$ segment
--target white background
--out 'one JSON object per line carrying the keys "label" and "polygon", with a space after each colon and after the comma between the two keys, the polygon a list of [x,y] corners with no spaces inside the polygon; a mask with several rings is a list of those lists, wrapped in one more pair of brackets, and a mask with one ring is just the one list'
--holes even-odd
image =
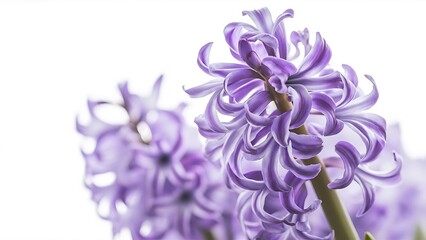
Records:
{"label": "white background", "polygon": [[[275,17],[287,8],[295,9],[295,19],[286,21],[291,31],[308,27],[312,34],[319,30],[333,50],[333,66],[338,67],[342,63],[350,64],[361,74],[368,73],[376,79],[381,95],[375,110],[390,121],[401,121],[404,144],[412,156],[426,155],[424,136],[426,132],[425,111],[426,27],[426,4],[417,1],[189,1],[169,1],[27,1],[0,1],[0,239],[100,239],[111,239],[110,225],[97,217],[89,193],[83,186],[84,161],[79,152],[81,139],[75,131],[75,117],[86,108],[86,97],[114,99],[118,97],[116,84],[127,79],[135,91],[147,93],[156,77],[164,72],[166,76],[161,102],[165,106],[175,106],[178,101],[191,101],[181,90],[182,85],[193,86],[211,79],[197,68],[197,52],[202,45],[211,41],[215,42],[212,52],[214,62],[229,59],[222,32],[225,25],[233,21],[249,21],[248,17],[241,17],[241,11],[268,6]],[[185,114],[191,119],[202,112],[204,100],[197,100],[191,103]]]}

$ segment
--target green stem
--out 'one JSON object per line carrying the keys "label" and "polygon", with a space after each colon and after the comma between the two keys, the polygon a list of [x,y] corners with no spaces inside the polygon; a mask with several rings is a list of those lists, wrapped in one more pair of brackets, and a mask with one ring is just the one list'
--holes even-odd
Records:
{"label": "green stem", "polygon": [[[330,226],[334,231],[336,240],[356,240],[360,239],[346,209],[343,205],[335,190],[330,189],[326,186],[330,183],[330,179],[328,175],[324,163],[316,156],[311,158],[303,161],[305,165],[317,164],[321,164],[321,170],[317,177],[311,180],[312,185],[316,193],[318,198],[322,201],[321,205]],[[288,99],[286,94],[277,93],[270,84],[266,80],[265,84],[267,89],[272,95],[278,109],[283,113],[292,109],[292,104]],[[308,133],[304,125],[291,131],[300,134],[308,134]]]}

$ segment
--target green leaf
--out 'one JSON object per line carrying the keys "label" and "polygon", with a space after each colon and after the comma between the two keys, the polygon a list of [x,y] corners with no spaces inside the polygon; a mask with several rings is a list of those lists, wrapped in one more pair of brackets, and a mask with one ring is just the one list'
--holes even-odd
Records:
{"label": "green leaf", "polygon": [[415,240],[426,240],[426,237],[423,231],[419,225],[417,225],[415,232]]}
{"label": "green leaf", "polygon": [[367,232],[365,234],[365,240],[375,240],[371,233]]}

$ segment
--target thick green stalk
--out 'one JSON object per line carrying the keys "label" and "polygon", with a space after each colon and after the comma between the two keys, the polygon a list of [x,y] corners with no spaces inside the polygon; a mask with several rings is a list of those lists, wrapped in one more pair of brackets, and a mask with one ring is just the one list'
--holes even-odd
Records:
{"label": "thick green stalk", "polygon": [[[325,167],[321,160],[316,156],[313,157],[304,161],[304,165],[321,164],[321,170],[317,177],[311,180],[311,182],[318,198],[322,201],[321,205],[330,226],[334,231],[336,240],[357,240],[359,239],[358,235],[346,209],[343,205],[335,190],[330,189],[326,186],[331,182]],[[273,97],[277,107],[282,113],[288,111],[292,108],[292,104],[288,99],[286,94],[277,93],[267,82],[266,87]],[[303,124],[301,127],[291,130],[298,134],[309,134]]]}

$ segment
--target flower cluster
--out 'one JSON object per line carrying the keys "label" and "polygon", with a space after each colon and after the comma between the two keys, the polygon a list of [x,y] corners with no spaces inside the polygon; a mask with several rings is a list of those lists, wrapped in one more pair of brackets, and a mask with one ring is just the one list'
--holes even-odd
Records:
{"label": "flower cluster", "polygon": [[[319,239],[311,234],[308,215],[318,208],[320,201],[311,197],[307,190],[308,182],[313,179],[322,171],[333,171],[340,168],[340,177],[335,178],[327,186],[332,189],[345,188],[355,180],[361,188],[365,199],[357,215],[363,215],[374,203],[374,185],[393,183],[399,180],[401,165],[400,158],[395,154],[396,167],[388,171],[380,172],[370,167],[378,158],[386,142],[386,121],[376,114],[364,112],[375,104],[378,98],[376,84],[371,76],[364,75],[373,87],[371,93],[365,94],[359,87],[357,74],[349,65],[343,65],[343,73],[330,67],[331,50],[321,35],[317,32],[315,42],[311,46],[309,31],[293,31],[288,38],[283,22],[294,15],[292,10],[287,10],[274,21],[268,9],[242,12],[251,18],[255,25],[235,21],[224,28],[225,39],[236,62],[232,63],[210,63],[208,57],[213,43],[206,44],[199,52],[198,65],[206,73],[216,78],[208,83],[185,90],[191,97],[211,96],[204,113],[195,119],[201,135],[207,138],[206,154],[210,160],[219,161],[229,180],[230,186],[240,192],[238,207],[241,221],[249,238],[269,239],[296,238]],[[321,167],[318,157],[323,161],[325,168]],[[322,238],[333,238],[331,234]],[[357,147],[361,141],[361,148]]]}
{"label": "flower cluster", "polygon": [[[204,239],[213,234],[224,239],[231,239],[231,231],[239,227],[234,225],[233,203],[237,196],[227,189],[222,178],[218,178],[219,170],[205,159],[200,144],[196,140],[198,136],[196,131],[185,124],[181,114],[184,105],[180,105],[176,110],[162,110],[156,106],[162,79],[160,77],[155,84],[152,93],[149,97],[143,97],[130,93],[127,83],[120,84],[119,87],[123,100],[120,104],[106,101],[88,101],[90,120],[86,125],[77,120],[77,131],[86,137],[95,141],[94,151],[82,151],[86,161],[85,185],[91,190],[93,200],[98,204],[98,212],[102,218],[112,222],[114,236],[124,230],[130,233],[132,239]],[[108,123],[108,117],[101,116],[99,109],[106,106],[124,110],[127,120],[121,123]],[[222,202],[230,202],[224,206]]]}

